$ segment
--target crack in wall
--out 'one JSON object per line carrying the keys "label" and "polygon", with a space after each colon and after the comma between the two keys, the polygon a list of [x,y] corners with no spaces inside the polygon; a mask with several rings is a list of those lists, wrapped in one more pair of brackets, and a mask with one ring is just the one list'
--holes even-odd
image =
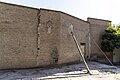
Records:
{"label": "crack in wall", "polygon": [[40,38],[39,40],[40,32],[40,8],[37,15],[38,15],[38,20],[37,33],[37,49],[36,62],[37,67],[39,65],[38,60],[38,56],[40,49],[39,45],[40,43]]}

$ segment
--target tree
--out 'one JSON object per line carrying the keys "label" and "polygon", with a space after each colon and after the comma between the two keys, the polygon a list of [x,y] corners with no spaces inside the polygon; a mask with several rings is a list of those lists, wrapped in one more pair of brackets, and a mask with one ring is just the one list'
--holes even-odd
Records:
{"label": "tree", "polygon": [[102,36],[101,49],[105,52],[114,52],[112,51],[116,48],[120,48],[120,26],[119,25],[114,27],[110,24],[109,27],[105,30],[105,34],[104,32]]}

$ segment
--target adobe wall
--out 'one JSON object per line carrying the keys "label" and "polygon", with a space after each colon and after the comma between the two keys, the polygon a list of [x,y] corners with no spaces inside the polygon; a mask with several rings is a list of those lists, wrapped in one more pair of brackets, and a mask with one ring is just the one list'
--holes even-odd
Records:
{"label": "adobe wall", "polygon": [[[58,63],[59,44],[59,30],[60,20],[60,16],[58,12],[51,11],[43,9],[35,9],[33,8],[16,5],[3,3],[0,3],[0,58],[1,56],[0,60],[1,66],[0,64],[0,69],[19,68],[23,68],[40,67],[44,67],[49,65],[53,65]],[[49,25],[51,28],[50,32],[48,31]]]}
{"label": "adobe wall", "polygon": [[[86,43],[86,51],[85,56],[88,56],[88,36],[87,38],[89,31],[89,23],[87,23],[87,22],[74,17],[62,12],[50,10],[45,9],[41,9],[40,12],[40,24],[38,30],[40,34],[38,42],[39,44],[39,50],[40,48],[38,55],[39,55],[37,59],[38,61],[38,65],[51,65],[67,63],[76,62],[82,61],[79,54],[76,46],[74,41],[73,40],[72,36],[70,35],[68,31],[69,23],[73,24],[74,28],[74,32],[77,38],[79,44],[82,43]],[[49,34],[49,26],[51,30]]]}
{"label": "adobe wall", "polygon": [[60,38],[59,40],[60,36],[59,38],[60,33],[59,35],[60,29],[60,14],[58,12],[52,11],[45,9],[40,9],[40,19],[38,31],[39,36],[38,37],[38,48],[39,48],[37,60],[38,62],[37,61],[37,66],[41,66],[42,65],[44,66],[57,64],[58,62],[59,50],[59,46],[60,42],[59,44]]}
{"label": "adobe wall", "polygon": [[111,22],[112,21],[98,19],[90,18],[88,18],[88,22],[90,23],[90,28],[91,42],[91,58],[96,55],[99,55],[97,56],[102,55],[104,57],[100,50],[98,48],[93,41],[94,38],[95,42],[99,45],[100,48],[101,46],[101,37],[104,32],[104,30],[108,27]]}
{"label": "adobe wall", "polygon": [[113,52],[113,62],[116,63],[120,63],[120,49],[115,48]]}
{"label": "adobe wall", "polygon": [[85,57],[88,56],[88,48],[89,46],[88,41],[89,43],[88,39],[89,27],[89,23],[87,23],[87,22],[72,16],[62,13],[59,15],[61,16],[60,21],[61,25],[60,26],[60,50],[59,59],[59,63],[63,63],[76,62],[82,61],[82,59],[78,52],[77,48],[74,41],[72,37],[69,33],[68,31],[69,25],[70,24],[72,24],[74,27],[74,33],[76,37],[79,44],[80,45],[81,43],[85,43],[86,45],[86,51],[84,55]]}
{"label": "adobe wall", "polygon": [[94,19],[88,18],[88,22],[59,11],[50,10],[46,9],[39,9],[21,6],[18,5],[8,4],[0,2],[0,60],[1,66],[0,64],[0,69],[19,68],[43,67],[50,65],[54,65],[66,63],[77,62],[82,61],[72,37],[69,33],[68,30],[69,24],[72,24],[74,27],[74,32],[80,46],[82,44],[80,43],[85,43],[85,52],[84,56],[87,58],[90,54],[89,50],[90,48],[92,53],[91,55],[95,54],[100,52],[93,43],[91,40],[91,48],[89,46],[89,31],[99,45],[100,45],[100,40],[101,35],[105,28],[107,28],[109,21],[96,20]]}
{"label": "adobe wall", "polygon": [[36,65],[37,49],[37,32],[38,18],[37,13],[38,15],[38,10],[36,9],[29,8],[25,7],[21,7],[13,5],[6,4],[4,3],[0,3],[0,69],[17,68],[23,68],[34,67]]}
{"label": "adobe wall", "polygon": [[4,3],[0,3],[0,58],[1,56],[0,60],[1,66],[0,64],[0,69],[19,68],[23,68],[40,67],[65,63],[74,62],[79,61],[79,54],[77,50],[76,46],[71,36],[71,35],[68,34],[68,25],[69,23],[73,24],[75,34],[79,43],[86,43],[86,54],[84,55],[88,54],[88,46],[87,37],[86,37],[89,31],[89,23],[86,22],[74,17],[59,11],[56,11],[44,9],[37,9],[21,6],[13,5]]}

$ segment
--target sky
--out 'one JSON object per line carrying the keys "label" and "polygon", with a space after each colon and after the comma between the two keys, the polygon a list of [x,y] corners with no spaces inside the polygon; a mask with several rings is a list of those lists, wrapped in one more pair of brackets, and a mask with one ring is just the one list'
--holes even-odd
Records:
{"label": "sky", "polygon": [[68,13],[69,14],[84,20],[87,20],[88,17],[101,19],[108,20],[112,21],[112,24],[116,25],[120,24],[120,0],[0,0],[0,1],[10,3],[22,5],[27,6],[38,8],[42,8],[56,10]]}

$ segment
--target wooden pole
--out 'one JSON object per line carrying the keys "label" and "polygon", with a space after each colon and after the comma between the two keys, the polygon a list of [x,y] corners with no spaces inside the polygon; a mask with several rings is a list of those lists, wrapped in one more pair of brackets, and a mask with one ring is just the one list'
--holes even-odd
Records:
{"label": "wooden pole", "polygon": [[71,31],[72,36],[76,45],[80,55],[81,55],[82,58],[86,67],[87,71],[87,74],[88,72],[91,76],[90,70],[85,59],[83,55],[83,53],[79,45],[75,36],[73,32]]}
{"label": "wooden pole", "polygon": [[98,48],[105,57],[109,62],[112,66],[114,66],[111,61],[107,56],[101,49],[97,43],[96,43],[94,39],[92,39],[94,43]]}

